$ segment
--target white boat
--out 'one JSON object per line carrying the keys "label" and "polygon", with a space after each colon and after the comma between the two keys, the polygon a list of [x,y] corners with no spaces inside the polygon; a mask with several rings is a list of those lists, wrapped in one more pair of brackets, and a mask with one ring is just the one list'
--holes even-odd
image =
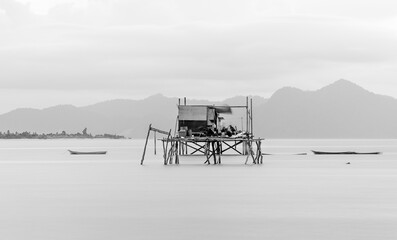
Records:
{"label": "white boat", "polygon": [[71,153],[69,154],[76,155],[81,155],[96,154],[105,154],[108,152],[106,151],[77,151],[67,150]]}

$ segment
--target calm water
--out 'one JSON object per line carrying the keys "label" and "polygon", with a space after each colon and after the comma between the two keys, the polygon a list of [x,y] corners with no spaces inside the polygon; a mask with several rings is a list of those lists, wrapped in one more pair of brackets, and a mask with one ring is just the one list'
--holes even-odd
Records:
{"label": "calm water", "polygon": [[[268,239],[397,239],[397,140],[265,140],[263,151],[277,155],[265,156],[263,165],[243,165],[244,157],[224,157],[222,166],[203,165],[204,157],[182,157],[180,166],[163,166],[159,148],[157,157],[153,155],[153,142],[151,141],[144,167],[139,165],[143,147],[143,140],[10,140],[0,142],[0,239],[35,239],[39,240],[76,239]],[[297,156],[292,154],[306,152],[311,150],[325,150],[382,151],[384,155],[374,156]],[[79,150],[108,150],[108,154],[103,156],[70,156],[66,149]]]}

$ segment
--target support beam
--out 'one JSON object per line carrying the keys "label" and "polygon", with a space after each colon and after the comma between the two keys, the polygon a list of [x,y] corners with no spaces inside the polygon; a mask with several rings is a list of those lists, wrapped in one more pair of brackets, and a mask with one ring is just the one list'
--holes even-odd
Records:
{"label": "support beam", "polygon": [[143,165],[144,160],[149,137],[150,135],[150,131],[153,131],[154,133],[154,153],[156,156],[156,132],[167,135],[170,137],[171,131],[170,129],[170,132],[168,132],[152,127],[152,124],[150,124],[148,130],[146,139],[143,153],[141,161],[141,165]]}
{"label": "support beam", "polygon": [[146,139],[143,153],[141,161],[141,165],[143,165],[144,160],[147,146],[149,135],[150,135],[151,127],[152,124],[150,124],[148,130]]}
{"label": "support beam", "polygon": [[250,115],[251,135],[251,136],[255,135],[253,133],[253,101],[251,97],[250,102]]}
{"label": "support beam", "polygon": [[223,153],[230,149],[232,149],[238,153],[242,155],[242,153],[236,149],[236,146],[242,143],[244,141],[238,141],[234,143],[236,144],[230,145],[225,141],[223,141],[224,144],[228,146],[229,147],[225,149],[220,152]]}
{"label": "support beam", "polygon": [[156,131],[154,131],[154,155],[156,155]]}
{"label": "support beam", "polygon": [[158,132],[165,135],[168,135],[168,132],[162,130],[152,127],[150,127],[150,130],[153,131]]}
{"label": "support beam", "polygon": [[191,145],[189,145],[186,141],[186,145],[191,148],[195,150],[189,155],[192,155],[197,152],[205,153],[205,151],[201,150],[205,148],[205,145],[202,145],[202,146],[195,142],[189,142],[191,143],[197,146],[198,146],[198,148]]}
{"label": "support beam", "polygon": [[168,134],[165,146],[164,148],[164,142],[163,140],[164,156],[164,165],[167,165],[168,161],[168,155],[167,153],[168,149],[168,145],[171,135],[171,129],[170,129]]}

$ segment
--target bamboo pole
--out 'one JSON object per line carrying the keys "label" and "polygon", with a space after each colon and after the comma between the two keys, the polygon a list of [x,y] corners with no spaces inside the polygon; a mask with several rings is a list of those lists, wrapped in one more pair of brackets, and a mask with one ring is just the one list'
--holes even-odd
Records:
{"label": "bamboo pole", "polygon": [[175,164],[179,164],[179,154],[178,153],[179,149],[178,148],[179,144],[179,140],[175,142]]}
{"label": "bamboo pole", "polygon": [[167,165],[166,158],[166,152],[165,145],[165,141],[164,140],[162,141],[163,153],[164,165]]}
{"label": "bamboo pole", "polygon": [[[247,153],[245,164],[247,164],[249,157],[249,155]],[[247,145],[250,143],[246,142]]]}
{"label": "bamboo pole", "polygon": [[179,132],[179,114],[176,118],[175,126],[174,131],[174,135],[175,137],[178,130]]}
{"label": "bamboo pole", "polygon": [[214,164],[217,164],[216,153],[215,142],[213,141],[211,141],[213,156]]}
{"label": "bamboo pole", "polygon": [[[248,103],[249,101],[248,99],[248,95],[246,98],[246,131],[249,135],[249,107]],[[243,149],[245,155],[249,154],[248,149],[248,145],[246,141],[245,144],[243,145],[244,147],[244,151]]]}
{"label": "bamboo pole", "polygon": [[262,164],[263,162],[263,157],[261,149],[261,140],[257,140],[256,142],[257,148],[256,155],[256,159],[258,164]]}
{"label": "bamboo pole", "polygon": [[252,157],[254,165],[255,164],[256,164],[255,158],[253,154],[254,154],[252,146],[252,141],[248,140],[247,142],[248,148],[248,154],[246,158],[245,164],[247,164],[249,157]]}
{"label": "bamboo pole", "polygon": [[261,164],[263,163],[263,157],[261,149],[261,140],[259,140],[258,143],[257,147],[258,155],[258,163]]}
{"label": "bamboo pole", "polygon": [[152,124],[150,124],[148,130],[146,139],[143,153],[141,161],[141,165],[143,165],[144,160],[147,146],[148,140],[150,133]]}
{"label": "bamboo pole", "polygon": [[255,135],[253,133],[253,101],[251,97],[250,102],[250,113],[251,127],[251,136]]}
{"label": "bamboo pole", "polygon": [[249,134],[249,107],[248,103],[249,101],[247,96],[246,99],[246,130]]}
{"label": "bamboo pole", "polygon": [[210,164],[210,145],[208,141],[206,143],[205,141],[204,149],[206,158],[206,162],[205,160],[204,164],[208,163],[206,164]]}
{"label": "bamboo pole", "polygon": [[168,164],[172,164],[173,162],[173,152],[174,144],[171,140],[170,150],[169,148],[168,157]]}
{"label": "bamboo pole", "polygon": [[151,131],[153,131],[166,135],[169,133],[167,132],[162,130],[152,127],[151,126]]}
{"label": "bamboo pole", "polygon": [[218,164],[221,164],[221,156],[222,152],[221,151],[221,142],[219,141],[217,141],[217,152],[219,156],[218,159]]}
{"label": "bamboo pole", "polygon": [[[168,162],[167,157],[168,157],[167,155],[168,145],[171,134],[171,129],[170,129],[168,134],[165,146],[164,153],[164,165],[167,165]],[[164,146],[164,143],[163,144]]]}
{"label": "bamboo pole", "polygon": [[156,131],[154,131],[154,155],[156,155]]}

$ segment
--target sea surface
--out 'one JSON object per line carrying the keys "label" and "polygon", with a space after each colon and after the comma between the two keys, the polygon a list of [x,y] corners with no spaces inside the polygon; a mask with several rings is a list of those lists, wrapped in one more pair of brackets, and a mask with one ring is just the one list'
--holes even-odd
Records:
{"label": "sea surface", "polygon": [[[0,140],[0,240],[63,240],[174,239],[229,239],[280,239],[305,240],[344,239],[352,240],[397,239],[397,140],[267,140],[263,142],[263,152],[274,155],[265,155],[263,165],[244,164],[246,156],[224,156],[221,165],[204,165],[204,156],[181,157],[179,165],[163,165],[161,144],[157,143],[157,155],[154,155],[153,138],[149,143],[144,166],[140,165],[144,141],[140,140]],[[364,152],[381,151],[383,155],[331,156],[313,155],[309,150],[338,151],[360,151]],[[108,150],[107,155],[69,155],[68,149],[80,151]],[[299,153],[307,153],[307,155],[294,155]]]}

